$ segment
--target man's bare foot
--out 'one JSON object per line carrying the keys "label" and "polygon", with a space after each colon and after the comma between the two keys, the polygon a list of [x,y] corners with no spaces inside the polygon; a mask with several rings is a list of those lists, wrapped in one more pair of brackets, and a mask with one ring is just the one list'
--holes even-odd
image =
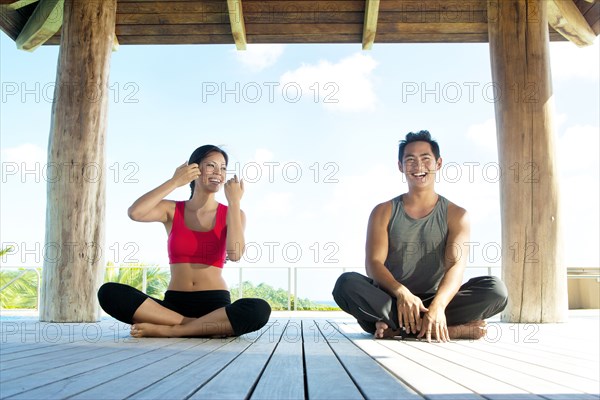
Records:
{"label": "man's bare foot", "polygon": [[453,326],[448,326],[449,335],[451,339],[480,339],[485,336],[486,332],[486,322],[482,320],[475,320],[477,321],[472,321],[465,324]]}
{"label": "man's bare foot", "polygon": [[174,337],[174,330],[172,326],[152,324],[153,323],[136,323],[131,326],[130,335],[137,338],[144,337]]}
{"label": "man's bare foot", "polygon": [[400,334],[400,330],[395,331],[390,328],[389,327],[386,323],[382,321],[378,321],[377,323],[376,321],[376,330],[374,335],[376,339],[388,338],[392,338]]}

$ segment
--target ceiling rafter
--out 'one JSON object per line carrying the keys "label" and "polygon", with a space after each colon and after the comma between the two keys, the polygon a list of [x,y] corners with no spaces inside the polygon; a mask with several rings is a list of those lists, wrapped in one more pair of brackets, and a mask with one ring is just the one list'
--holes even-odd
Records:
{"label": "ceiling rafter", "polygon": [[376,36],[380,0],[366,0],[365,9],[364,24],[363,28],[362,47],[363,50],[371,50]]}
{"label": "ceiling rafter", "polygon": [[247,41],[246,36],[245,24],[243,15],[242,2],[241,0],[227,0],[229,16],[233,38],[236,45],[237,50],[246,50]]}
{"label": "ceiling rafter", "polygon": [[592,45],[596,36],[585,18],[572,0],[549,0],[547,3],[548,24],[563,36],[578,46],[582,47]]}

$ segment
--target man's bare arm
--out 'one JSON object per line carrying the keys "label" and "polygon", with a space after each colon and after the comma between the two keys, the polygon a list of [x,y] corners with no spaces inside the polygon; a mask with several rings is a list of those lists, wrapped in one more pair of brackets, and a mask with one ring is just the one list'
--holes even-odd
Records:
{"label": "man's bare arm", "polygon": [[394,296],[398,295],[402,286],[394,278],[390,271],[386,268],[384,264],[388,254],[388,236],[387,227],[391,214],[391,201],[377,205],[373,210],[370,216],[367,230],[365,266],[367,275],[378,283],[384,289],[390,294]]}

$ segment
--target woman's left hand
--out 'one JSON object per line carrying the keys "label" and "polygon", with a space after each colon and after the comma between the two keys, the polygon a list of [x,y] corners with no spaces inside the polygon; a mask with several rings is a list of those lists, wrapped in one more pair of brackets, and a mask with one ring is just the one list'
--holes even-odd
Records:
{"label": "woman's left hand", "polygon": [[244,192],[244,184],[243,180],[238,179],[237,175],[234,175],[234,177],[230,179],[225,183],[224,188],[226,198],[229,204],[236,202],[238,203],[240,202]]}

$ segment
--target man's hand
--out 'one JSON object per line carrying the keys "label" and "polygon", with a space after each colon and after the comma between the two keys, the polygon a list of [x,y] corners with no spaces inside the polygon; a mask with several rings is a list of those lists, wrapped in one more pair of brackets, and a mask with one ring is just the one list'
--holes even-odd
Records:
{"label": "man's hand", "polygon": [[450,339],[446,320],[445,311],[442,307],[438,307],[431,304],[428,310],[423,317],[422,322],[422,326],[420,327],[420,331],[417,337],[420,338],[425,337],[428,342],[431,342],[432,337],[436,339],[439,342],[448,342]]}
{"label": "man's hand", "polygon": [[399,329],[405,329],[406,332],[416,334],[421,328],[422,320],[421,322],[420,312],[427,312],[428,310],[423,304],[420,298],[412,294],[407,288],[403,287],[397,297],[397,306],[399,325]]}

